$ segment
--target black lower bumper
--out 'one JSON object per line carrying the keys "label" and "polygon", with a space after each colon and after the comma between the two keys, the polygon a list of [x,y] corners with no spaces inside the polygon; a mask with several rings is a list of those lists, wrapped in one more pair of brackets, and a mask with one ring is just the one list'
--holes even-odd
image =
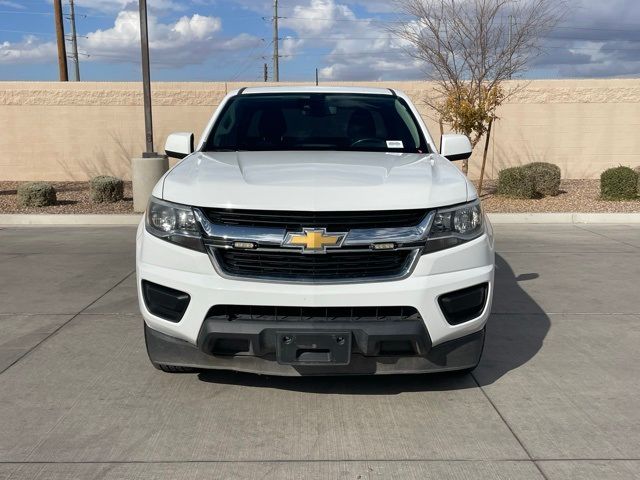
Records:
{"label": "black lower bumper", "polygon": [[[298,322],[221,322],[208,319],[204,323],[199,336],[197,345],[160,333],[145,326],[147,349],[152,363],[208,369],[223,369],[273,375],[297,376],[304,375],[352,375],[420,373],[468,369],[476,366],[480,359],[484,343],[484,330],[433,347],[422,322],[318,322],[302,324]],[[297,337],[305,340],[298,356],[283,344],[288,340],[295,342]],[[334,350],[329,344],[333,341],[347,340],[348,344],[348,358],[344,361],[345,351],[344,342]],[[309,351],[312,355],[303,358]]]}

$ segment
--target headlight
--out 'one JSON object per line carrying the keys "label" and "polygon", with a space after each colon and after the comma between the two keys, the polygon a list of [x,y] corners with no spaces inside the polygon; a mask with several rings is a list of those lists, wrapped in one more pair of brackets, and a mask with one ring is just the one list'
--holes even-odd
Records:
{"label": "headlight", "polygon": [[479,237],[484,231],[483,215],[479,199],[472,202],[454,207],[438,209],[434,217],[428,239],[423,253],[429,253],[458,245]]}
{"label": "headlight", "polygon": [[173,243],[189,248],[200,251],[204,251],[201,236],[201,232],[191,207],[160,200],[152,197],[148,206],[145,218],[146,230],[153,235]]}

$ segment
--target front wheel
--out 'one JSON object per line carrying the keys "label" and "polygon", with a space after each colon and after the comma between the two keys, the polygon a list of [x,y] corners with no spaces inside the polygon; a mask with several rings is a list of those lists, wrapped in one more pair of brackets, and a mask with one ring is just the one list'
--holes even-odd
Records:
{"label": "front wheel", "polygon": [[482,339],[482,343],[479,354],[477,358],[477,362],[473,365],[469,367],[457,370],[450,372],[455,375],[463,376],[471,374],[478,366],[481,360],[484,350],[485,343],[486,337],[486,325],[481,332],[483,332]]}
{"label": "front wheel", "polygon": [[149,335],[150,329],[143,320],[144,336],[147,353],[150,361],[153,366],[157,369],[167,373],[194,373],[200,371],[197,369],[192,367],[188,367],[168,364],[160,363],[156,362],[152,356],[149,347]]}
{"label": "front wheel", "polygon": [[194,373],[199,371],[194,368],[190,367],[186,367],[156,363],[152,361],[152,365],[157,369],[167,373]]}

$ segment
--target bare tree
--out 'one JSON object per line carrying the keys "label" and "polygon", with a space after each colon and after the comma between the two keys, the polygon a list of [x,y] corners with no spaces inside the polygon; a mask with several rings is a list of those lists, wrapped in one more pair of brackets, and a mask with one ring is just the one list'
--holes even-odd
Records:
{"label": "bare tree", "polygon": [[[542,52],[541,38],[558,23],[566,11],[565,0],[396,0],[401,12],[410,17],[409,21],[396,23],[390,30],[405,44],[410,55],[424,64],[430,78],[435,84],[435,93],[425,99],[428,106],[434,109],[442,121],[456,130],[469,136],[474,148],[484,135],[490,133],[490,127],[496,118],[496,110],[502,102],[516,91],[517,87],[505,88],[504,82],[522,74],[531,60]],[[486,135],[486,141],[483,168],[490,135]],[[469,166],[465,160],[463,170],[466,174]]]}

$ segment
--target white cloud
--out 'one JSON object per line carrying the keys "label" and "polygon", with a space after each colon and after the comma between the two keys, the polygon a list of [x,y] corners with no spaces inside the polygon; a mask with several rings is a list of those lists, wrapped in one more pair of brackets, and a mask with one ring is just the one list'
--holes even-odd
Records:
{"label": "white cloud", "polygon": [[51,42],[39,42],[37,38],[33,36],[27,36],[20,42],[16,42],[12,43],[7,41],[0,43],[0,64],[35,63],[45,63],[57,59],[57,48],[55,43]]}
{"label": "white cloud", "polygon": [[[242,34],[229,38],[216,37],[222,27],[220,18],[200,15],[184,16],[172,23],[161,23],[154,14],[148,16],[151,59],[153,64],[168,67],[202,63],[215,55],[248,48],[260,44],[260,39],[246,34]],[[126,62],[139,63],[140,54],[139,15],[137,11],[125,10],[119,12],[111,28],[101,29],[88,33],[85,38],[79,38],[79,51],[88,55],[83,61],[93,61],[117,63]],[[43,42],[34,37],[25,37],[23,41],[15,43],[5,42],[0,44],[0,63],[35,63],[54,62],[56,58],[56,46],[54,42]]]}
{"label": "white cloud", "polygon": [[[149,15],[149,34],[152,62],[157,65],[170,66],[177,66],[202,63],[212,55],[228,51],[243,49],[258,44],[260,40],[249,35],[243,34],[227,39],[217,38],[216,34],[221,30],[222,24],[219,18],[195,14],[190,17],[184,16],[173,23],[163,24],[153,15]],[[131,61],[137,62],[139,58],[139,16],[137,11],[120,11],[112,28],[89,33],[86,39],[80,41],[80,50],[88,52],[90,60]]]}
{"label": "white cloud", "polygon": [[[640,75],[640,31],[634,23],[625,23],[640,18],[640,3],[636,0],[610,0],[606,2],[595,2],[588,0],[581,0],[572,5],[571,15],[567,17],[563,23],[550,33],[543,46],[547,47],[547,52],[533,63],[532,70],[536,73],[545,76],[576,77],[599,77],[636,76]],[[621,20],[620,12],[625,12]]]}
{"label": "white cloud", "polygon": [[305,43],[305,39],[299,39],[292,37],[284,37],[280,45],[279,50],[279,55],[284,56],[285,60],[300,53]]}
{"label": "white cloud", "polygon": [[359,18],[348,5],[338,3],[334,0],[311,0],[307,3],[293,6],[290,14],[286,13],[282,24],[284,28],[293,29],[303,42],[297,44],[298,51],[303,47],[329,47],[329,52],[324,58],[326,66],[320,69],[320,77],[325,80],[372,80],[390,78],[415,78],[422,75],[417,63],[408,57],[400,44],[385,28],[384,23],[371,18]]}
{"label": "white cloud", "polygon": [[347,20],[356,20],[355,14],[345,5],[336,4],[333,0],[311,0],[309,4],[305,5],[298,5],[294,6],[290,13],[285,14],[282,23],[283,26],[313,36],[328,32],[332,32],[337,33],[346,31],[343,24],[338,23]]}
{"label": "white cloud", "polygon": [[185,38],[190,38],[199,40],[209,38],[210,34],[221,29],[221,22],[219,18],[208,17],[195,14],[191,18],[184,16],[174,25],[173,30]]}

